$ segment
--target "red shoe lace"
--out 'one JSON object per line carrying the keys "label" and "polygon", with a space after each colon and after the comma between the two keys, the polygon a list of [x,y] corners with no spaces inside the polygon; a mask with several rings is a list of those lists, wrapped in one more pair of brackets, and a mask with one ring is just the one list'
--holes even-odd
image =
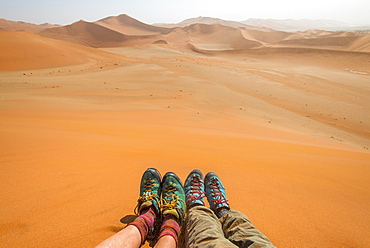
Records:
{"label": "red shoe lace", "polygon": [[212,194],[212,198],[214,198],[209,200],[213,202],[216,204],[216,205],[224,203],[228,204],[228,200],[224,198],[223,194],[222,193],[219,189],[219,180],[218,182],[217,178],[212,178],[210,181],[210,186]]}
{"label": "red shoe lace", "polygon": [[[194,175],[192,178],[190,185],[191,185],[191,190],[190,194],[187,195],[187,199],[188,197],[191,201],[195,201],[198,200],[203,201],[204,193],[205,192],[201,192],[201,188],[200,188],[202,183],[198,175]],[[194,192],[198,193],[200,195],[196,196],[194,195]]]}

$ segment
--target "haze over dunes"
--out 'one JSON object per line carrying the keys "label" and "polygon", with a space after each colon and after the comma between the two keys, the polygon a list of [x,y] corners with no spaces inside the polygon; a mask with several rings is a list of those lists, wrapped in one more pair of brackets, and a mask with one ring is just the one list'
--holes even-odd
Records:
{"label": "haze over dunes", "polygon": [[370,209],[370,84],[370,33],[313,29],[291,32],[273,29],[267,25],[226,21],[214,18],[194,18],[169,26],[148,25],[124,14],[92,22],[80,21],[64,26],[41,27],[37,25],[0,20],[0,128],[1,146],[0,241],[4,247],[92,247],[123,228],[118,219],[132,214],[137,200],[141,173],[148,167],[158,168],[162,174],[173,170],[184,181],[190,170],[213,171],[220,175],[226,187],[231,206],[247,214],[255,225],[278,247],[367,247],[369,243]]}

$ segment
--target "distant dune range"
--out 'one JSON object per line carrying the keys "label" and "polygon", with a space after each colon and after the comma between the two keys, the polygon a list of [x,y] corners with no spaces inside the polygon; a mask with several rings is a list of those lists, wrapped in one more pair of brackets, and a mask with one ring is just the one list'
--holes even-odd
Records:
{"label": "distant dune range", "polygon": [[[22,51],[29,49],[31,54],[37,50],[32,51],[35,43],[39,42],[39,50],[50,55],[54,50],[56,58],[62,54],[64,49],[51,49],[50,45],[51,41],[44,43],[38,41],[47,41],[37,35],[56,40],[60,40],[95,48],[123,47],[137,45],[166,44],[176,49],[191,49],[196,52],[208,52],[258,49],[263,47],[265,52],[267,48],[297,48],[359,52],[370,52],[369,35],[350,32],[338,32],[318,30],[310,30],[303,32],[291,32],[277,31],[261,27],[255,27],[241,23],[212,18],[195,18],[186,20],[170,28],[148,25],[126,15],[110,17],[94,22],[79,21],[70,25],[60,26],[48,24],[38,25],[21,22],[14,22],[1,19],[0,26],[2,30],[14,31],[25,30],[33,32],[39,35],[2,33],[3,38],[1,49],[8,50],[6,46],[13,46],[21,43],[7,42],[18,37],[22,42]],[[59,64],[66,64],[70,56],[69,47],[65,52],[65,57],[61,59]],[[3,70],[8,70],[12,67],[9,65],[0,67]],[[76,64],[81,58],[76,58],[69,61]],[[15,56],[12,64],[17,64],[14,60],[23,58]],[[22,40],[21,35],[27,36],[27,39]],[[34,45],[27,46],[27,41]],[[32,67],[42,66],[37,63]],[[16,69],[22,68],[20,64]],[[46,46],[42,50],[42,44]],[[9,39],[4,38],[9,35]]]}

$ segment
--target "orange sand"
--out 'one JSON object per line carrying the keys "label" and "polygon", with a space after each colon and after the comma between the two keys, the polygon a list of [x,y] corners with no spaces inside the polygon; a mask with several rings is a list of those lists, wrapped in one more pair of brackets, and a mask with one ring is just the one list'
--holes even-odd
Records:
{"label": "orange sand", "polygon": [[[350,53],[338,51],[274,50],[255,50],[236,53],[220,52],[197,53],[184,48],[173,50],[174,43],[167,46],[147,46],[104,49],[87,49],[62,41],[55,47],[52,40],[27,33],[0,34],[12,37],[23,35],[30,38],[40,49],[46,44],[50,49],[45,60],[32,55],[29,60],[19,57],[9,44],[1,43],[0,49],[8,51],[6,61],[18,61],[22,66],[1,62],[0,83],[0,139],[1,185],[0,200],[0,242],[2,247],[92,247],[121,229],[120,218],[132,214],[137,200],[140,176],[147,167],[156,167],[162,174],[174,170],[183,181],[192,169],[200,169],[205,174],[211,170],[220,175],[226,187],[231,206],[247,214],[255,225],[278,247],[367,247],[370,242],[368,232],[370,224],[370,153],[369,85],[370,55],[366,53]],[[56,57],[60,50],[65,51],[62,61]],[[207,48],[204,44],[197,45],[200,50]]]}

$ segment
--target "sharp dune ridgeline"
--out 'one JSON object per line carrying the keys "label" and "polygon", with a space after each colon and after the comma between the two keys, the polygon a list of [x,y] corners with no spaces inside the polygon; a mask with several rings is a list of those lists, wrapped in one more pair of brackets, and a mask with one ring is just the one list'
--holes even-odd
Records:
{"label": "sharp dune ridgeline", "polygon": [[190,170],[199,169],[204,173],[215,171],[224,182],[231,207],[241,211],[278,247],[368,247],[370,218],[370,117],[370,35],[365,28],[357,31],[338,22],[298,20],[250,20],[237,22],[205,17],[192,18],[177,24],[146,24],[126,15],[108,17],[94,22],[79,21],[65,26],[47,24],[39,25],[0,19],[0,139],[1,192],[0,197],[0,240],[3,247],[93,247],[125,226],[118,221],[123,217],[132,214],[138,198],[140,177],[146,168],[155,167],[163,174],[172,170],[184,181]]}

